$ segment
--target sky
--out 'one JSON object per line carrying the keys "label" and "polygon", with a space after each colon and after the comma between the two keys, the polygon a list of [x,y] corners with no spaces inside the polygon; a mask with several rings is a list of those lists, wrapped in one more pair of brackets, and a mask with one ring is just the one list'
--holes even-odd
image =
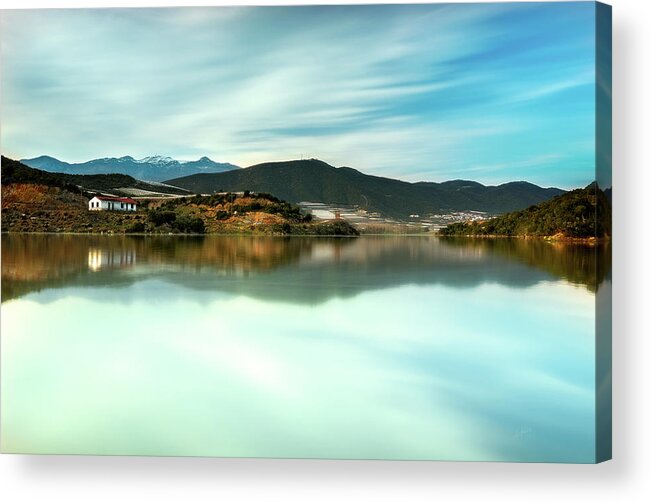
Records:
{"label": "sky", "polygon": [[314,157],[336,166],[349,166],[370,174],[415,181],[474,180],[491,185],[521,179],[545,186],[568,188],[583,186],[595,179],[595,5],[592,1],[561,3],[519,3],[357,6],[41,10],[2,11],[1,142],[3,154],[16,159],[48,155],[73,163],[102,157],[130,155],[137,158],[158,154],[185,160],[208,156],[214,160],[248,166],[261,162]]}

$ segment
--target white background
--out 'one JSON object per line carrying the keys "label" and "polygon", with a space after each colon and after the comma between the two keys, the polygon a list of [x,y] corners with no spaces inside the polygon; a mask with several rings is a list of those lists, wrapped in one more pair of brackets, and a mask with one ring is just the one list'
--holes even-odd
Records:
{"label": "white background", "polygon": [[[651,305],[646,294],[651,280],[649,274],[651,211],[650,155],[651,137],[647,118],[650,114],[651,9],[649,0],[612,0],[614,19],[614,203],[614,460],[597,466],[479,463],[218,459],[34,456],[0,455],[0,500],[12,502],[61,501],[69,502],[148,501],[363,501],[436,501],[562,502],[651,501],[650,427],[651,335],[647,321]],[[182,5],[182,1],[60,1],[0,0],[2,8],[60,6],[129,6]],[[192,1],[188,5],[210,5],[218,2]],[[257,4],[275,3],[257,0]],[[285,4],[301,3],[284,0]]]}

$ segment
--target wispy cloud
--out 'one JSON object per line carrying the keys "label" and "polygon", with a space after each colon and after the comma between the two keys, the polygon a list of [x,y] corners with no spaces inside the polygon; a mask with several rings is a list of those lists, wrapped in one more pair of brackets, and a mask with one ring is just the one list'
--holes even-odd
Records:
{"label": "wispy cloud", "polygon": [[[210,8],[7,11],[2,14],[2,151],[20,158],[48,153],[73,162],[106,155],[162,153],[184,158],[205,155],[243,165],[310,154],[338,165],[351,165],[367,172],[413,180],[472,177],[487,182],[534,178],[541,183],[564,186],[592,178],[594,169],[590,166],[594,95],[593,9],[590,3],[561,4],[498,4],[243,8]],[[520,159],[548,159],[546,174],[538,165],[530,170]],[[569,171],[566,166],[582,166],[580,176]],[[498,170],[480,170],[479,166],[503,166]]]}

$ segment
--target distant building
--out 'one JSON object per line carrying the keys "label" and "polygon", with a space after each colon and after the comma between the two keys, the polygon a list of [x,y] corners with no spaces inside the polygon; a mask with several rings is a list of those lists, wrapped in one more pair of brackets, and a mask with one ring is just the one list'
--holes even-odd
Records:
{"label": "distant building", "polygon": [[137,202],[131,198],[127,198],[106,196],[94,196],[89,202],[89,210],[94,211],[108,210],[121,211],[137,211]]}

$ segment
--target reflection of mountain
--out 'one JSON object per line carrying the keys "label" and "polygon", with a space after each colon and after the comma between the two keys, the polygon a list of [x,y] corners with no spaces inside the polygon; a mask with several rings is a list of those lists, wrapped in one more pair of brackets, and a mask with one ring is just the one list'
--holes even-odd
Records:
{"label": "reflection of mountain", "polygon": [[295,303],[318,303],[334,297],[348,297],[367,291],[409,284],[442,284],[453,287],[471,287],[488,282],[523,288],[542,281],[560,278],[595,289],[609,268],[609,247],[597,255],[595,248],[575,245],[554,245],[539,241],[509,240],[454,240],[420,237],[369,237],[353,239],[243,237],[214,236],[201,238],[105,236],[15,235],[2,235],[2,300],[6,301],[34,291],[51,288],[94,286],[123,286],[147,279],[159,279],[197,290],[213,291]]}
{"label": "reflection of mountain", "polygon": [[552,241],[513,239],[489,239],[455,238],[442,238],[446,244],[463,248],[474,248],[484,250],[487,254],[502,256],[508,259],[514,259],[568,281],[587,286],[589,290],[595,291],[604,279],[609,276],[612,257],[610,241],[600,246],[582,246],[560,241]]}
{"label": "reflection of mountain", "polygon": [[30,234],[2,234],[2,302],[34,291],[69,286],[115,286],[127,284],[150,277],[170,278],[180,281],[183,271],[189,274],[202,272],[202,275],[238,278],[248,274],[272,269],[285,263],[297,262],[307,240],[266,239],[233,237],[210,239],[211,238],[158,236],[146,237],[122,236]]}

